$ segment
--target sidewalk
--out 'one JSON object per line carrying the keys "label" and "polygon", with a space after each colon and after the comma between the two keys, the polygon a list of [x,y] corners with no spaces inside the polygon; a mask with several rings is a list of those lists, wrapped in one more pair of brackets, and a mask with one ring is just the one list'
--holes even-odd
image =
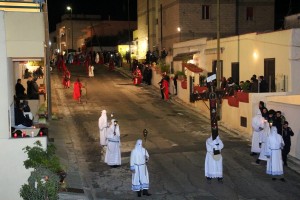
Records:
{"label": "sidewalk", "polygon": [[84,183],[82,180],[79,169],[76,152],[76,144],[72,141],[74,140],[70,134],[74,128],[73,122],[68,116],[69,110],[64,105],[65,103],[63,97],[64,95],[62,94],[63,90],[56,90],[61,87],[60,77],[54,72],[51,76],[52,109],[53,113],[52,119],[49,123],[49,137],[50,142],[53,142],[57,149],[56,152],[57,156],[59,157],[62,164],[66,169],[67,173],[66,181],[67,187],[66,192],[59,192],[59,200],[88,200],[87,196],[84,192]]}

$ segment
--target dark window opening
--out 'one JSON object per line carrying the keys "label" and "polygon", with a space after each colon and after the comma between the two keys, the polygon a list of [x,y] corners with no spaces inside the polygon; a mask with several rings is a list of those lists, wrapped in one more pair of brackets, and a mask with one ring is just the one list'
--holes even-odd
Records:
{"label": "dark window opening", "polygon": [[253,21],[253,7],[247,7],[246,12],[246,20],[249,21]]}
{"label": "dark window opening", "polygon": [[210,6],[208,5],[202,5],[202,19],[210,19]]}

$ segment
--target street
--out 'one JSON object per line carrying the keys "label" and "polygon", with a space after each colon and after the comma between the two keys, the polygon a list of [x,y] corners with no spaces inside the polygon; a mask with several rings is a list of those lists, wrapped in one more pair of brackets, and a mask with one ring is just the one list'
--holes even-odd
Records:
{"label": "street", "polygon": [[[135,193],[131,191],[131,175],[129,163],[130,152],[134,147],[137,139],[143,139],[143,131],[146,127],[149,133],[146,144],[144,144],[150,155],[148,166],[150,177],[150,192],[153,196],[138,198],[140,199],[168,199],[172,200],[195,199],[211,200],[216,199],[228,200],[243,199],[273,199],[300,199],[300,175],[288,167],[284,168],[286,182],[274,181],[265,173],[266,167],[264,161],[260,166],[251,165],[257,158],[249,156],[250,150],[249,141],[230,131],[223,128],[219,128],[219,134],[224,144],[223,154],[223,163],[224,183],[220,184],[215,180],[208,184],[204,175],[205,141],[210,135],[210,123],[208,119],[192,109],[188,109],[172,99],[170,102],[163,101],[160,96],[160,91],[152,86],[133,86],[132,80],[116,71],[110,72],[103,66],[95,66],[95,78],[88,78],[84,66],[67,66],[71,72],[71,85],[78,76],[85,87],[82,105],[73,100],[73,85],[68,89],[64,89],[62,83],[62,73],[58,73],[54,67],[51,77],[53,112],[58,116],[58,120],[50,121],[49,137],[54,139],[54,144],[57,148],[57,152],[68,171],[67,183],[74,188],[83,189],[87,199],[138,199]],[[112,168],[103,163],[100,151],[98,121],[103,109],[107,110],[108,122],[111,118],[109,114],[113,113],[120,126],[121,137],[122,167]],[[72,179],[72,175],[77,175],[78,179]]]}

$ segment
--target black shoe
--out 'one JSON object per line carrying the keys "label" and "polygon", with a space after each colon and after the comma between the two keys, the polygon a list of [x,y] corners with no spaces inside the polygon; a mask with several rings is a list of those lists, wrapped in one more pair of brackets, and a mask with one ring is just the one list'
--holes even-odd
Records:
{"label": "black shoe", "polygon": [[250,156],[254,156],[258,154],[253,152],[252,152],[251,151]]}
{"label": "black shoe", "polygon": [[141,191],[137,191],[137,196],[140,197],[141,197]]}
{"label": "black shoe", "polygon": [[151,196],[151,194],[147,192],[149,191],[147,190],[143,190],[143,195],[147,196]]}
{"label": "black shoe", "polygon": [[279,179],[283,182],[285,182],[287,181],[283,178]]}
{"label": "black shoe", "polygon": [[223,178],[218,178],[218,182],[221,183],[223,183]]}
{"label": "black shoe", "polygon": [[273,181],[277,180],[275,179],[277,178],[272,178]]}
{"label": "black shoe", "polygon": [[211,182],[212,178],[208,177],[206,177],[208,185],[209,184],[211,184]]}
{"label": "black shoe", "polygon": [[286,163],[284,163],[284,166],[288,166],[288,164]]}

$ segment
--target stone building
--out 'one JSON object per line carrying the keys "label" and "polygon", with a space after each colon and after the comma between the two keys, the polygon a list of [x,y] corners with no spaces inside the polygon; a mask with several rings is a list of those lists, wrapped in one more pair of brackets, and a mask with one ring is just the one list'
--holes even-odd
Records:
{"label": "stone building", "polygon": [[[218,15],[217,8],[217,0],[203,0],[138,0],[138,45],[139,57],[144,59],[145,53],[148,49],[152,51],[157,49],[161,50],[164,46],[171,54],[173,43],[204,37],[211,38],[216,38],[217,24]],[[220,36],[225,37],[253,32],[258,32],[273,31],[274,27],[274,0],[220,0]],[[148,48],[145,50],[145,45]]]}
{"label": "stone building", "polygon": [[83,46],[86,39],[94,35],[101,36],[108,36],[117,35],[118,33],[128,29],[133,30],[137,29],[136,21],[120,21],[106,20],[102,20],[100,15],[87,15],[67,14],[62,16],[60,23],[56,24],[56,30],[55,37],[51,38],[56,43],[56,47],[52,47],[57,49],[61,52],[66,51],[72,49],[78,51]]}

